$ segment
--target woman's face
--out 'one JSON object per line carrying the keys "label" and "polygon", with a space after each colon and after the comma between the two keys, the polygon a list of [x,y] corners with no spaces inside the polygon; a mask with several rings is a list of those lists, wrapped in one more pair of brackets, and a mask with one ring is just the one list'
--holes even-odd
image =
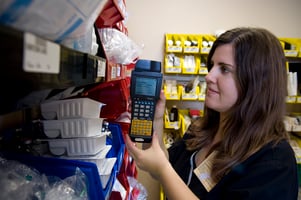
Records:
{"label": "woman's face", "polygon": [[238,98],[238,91],[236,83],[236,65],[234,59],[234,53],[232,44],[225,44],[217,47],[212,57],[211,62],[212,67],[208,74],[207,74],[205,78],[207,85],[207,89],[206,96],[205,100],[206,106],[218,112],[224,113],[228,111],[236,102]]}

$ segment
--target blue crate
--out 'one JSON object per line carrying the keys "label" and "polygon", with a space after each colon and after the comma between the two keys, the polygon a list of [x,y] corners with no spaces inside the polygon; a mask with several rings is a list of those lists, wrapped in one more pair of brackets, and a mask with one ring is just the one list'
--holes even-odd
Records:
{"label": "blue crate", "polygon": [[119,171],[122,163],[124,154],[125,146],[121,130],[121,127],[117,124],[110,124],[109,127],[112,133],[112,138],[107,138],[107,144],[113,145],[107,155],[108,158],[116,156],[117,160],[114,166],[108,183],[104,190],[102,187],[97,167],[95,163],[87,162],[76,160],[64,159],[52,157],[41,157],[29,155],[12,153],[13,152],[2,152],[2,156],[8,159],[15,160],[27,165],[36,169],[41,173],[47,176],[56,176],[64,179],[67,177],[75,175],[76,168],[79,167],[82,171],[87,177],[88,181],[87,185],[88,189],[88,193],[89,199],[94,200],[103,200],[108,199],[112,189],[114,182]]}
{"label": "blue crate", "polygon": [[83,173],[87,176],[88,181],[87,186],[89,199],[104,200],[106,194],[101,190],[102,186],[98,172],[97,167],[94,163],[78,161],[76,160],[69,160],[51,157],[42,157],[29,155],[8,153],[6,152],[2,154],[8,159],[12,160],[16,160],[28,166],[38,170],[41,174],[45,174],[47,176],[56,176],[62,179],[64,179],[67,177],[75,175],[76,168],[79,167]]}
{"label": "blue crate", "polygon": [[107,145],[112,145],[113,148],[111,148],[107,155],[108,158],[113,157],[117,157],[117,164],[116,169],[118,173],[120,169],[123,161],[123,158],[125,150],[125,144],[123,136],[122,131],[120,124],[110,123],[109,126],[109,128],[112,133],[112,138],[107,137]]}
{"label": "blue crate", "polygon": [[112,173],[110,177],[109,181],[105,189],[104,190],[106,194],[110,192],[111,192],[113,186],[117,175],[119,172],[123,161],[125,149],[125,145],[121,127],[119,124],[110,123],[109,126],[109,130],[110,130],[112,134],[112,138],[108,137],[107,138],[106,144],[108,145],[112,145],[112,147],[109,152],[108,152],[106,157],[108,158],[115,157],[117,158],[116,162],[113,167]]}

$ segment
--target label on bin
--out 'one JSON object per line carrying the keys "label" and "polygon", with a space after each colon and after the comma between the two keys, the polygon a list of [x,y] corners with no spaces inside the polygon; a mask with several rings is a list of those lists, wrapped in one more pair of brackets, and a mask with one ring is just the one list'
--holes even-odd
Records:
{"label": "label on bin", "polygon": [[24,33],[24,38],[23,61],[23,67],[24,71],[29,72],[42,73],[59,74],[60,60],[60,46],[57,44],[50,41],[45,40],[34,35],[30,33]]}

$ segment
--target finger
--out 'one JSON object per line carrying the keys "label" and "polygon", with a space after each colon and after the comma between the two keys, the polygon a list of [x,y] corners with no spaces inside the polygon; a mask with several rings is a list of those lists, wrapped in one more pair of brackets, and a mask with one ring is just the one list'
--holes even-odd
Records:
{"label": "finger", "polygon": [[125,134],[125,143],[128,151],[130,155],[134,158],[135,158],[135,156],[139,151],[139,150],[136,146],[134,142],[133,143],[128,134]]}
{"label": "finger", "polygon": [[157,147],[155,148],[160,147],[158,135],[156,132],[154,132],[152,138],[152,145],[150,146]]}
{"label": "finger", "polygon": [[131,140],[128,134],[125,134],[125,143],[127,147],[128,150],[132,150],[135,145]]}
{"label": "finger", "polygon": [[164,90],[161,90],[160,95],[160,99],[159,104],[164,105],[165,105],[166,101],[166,99],[165,95]]}
{"label": "finger", "polygon": [[166,98],[165,99],[165,95],[164,90],[161,90],[160,93],[160,100],[161,98],[164,102]]}

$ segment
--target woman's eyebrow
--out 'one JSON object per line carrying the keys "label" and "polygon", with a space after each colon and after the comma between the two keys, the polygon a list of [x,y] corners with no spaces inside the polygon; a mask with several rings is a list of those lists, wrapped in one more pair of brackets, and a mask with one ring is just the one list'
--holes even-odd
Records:
{"label": "woman's eyebrow", "polygon": [[235,67],[235,65],[223,62],[218,62],[219,65],[227,66],[233,68]]}

